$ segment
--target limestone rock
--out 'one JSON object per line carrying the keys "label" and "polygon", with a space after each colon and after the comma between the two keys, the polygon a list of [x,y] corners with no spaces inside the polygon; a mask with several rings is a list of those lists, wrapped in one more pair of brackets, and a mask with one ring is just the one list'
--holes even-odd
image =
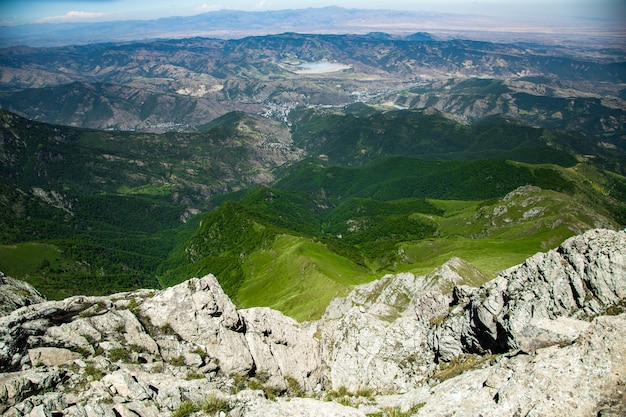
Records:
{"label": "limestone rock", "polygon": [[[240,312],[246,326],[245,337],[256,367],[256,372],[263,372],[276,378],[294,378],[304,390],[311,391],[321,380],[321,360],[319,354],[319,342],[313,337],[314,327],[300,326],[296,321],[268,308],[251,308]],[[280,381],[279,385],[284,382]]]}
{"label": "limestone rock", "polygon": [[[483,369],[471,370],[431,388],[428,394],[417,399],[425,404],[419,411],[418,416],[439,416],[450,415],[450,410],[454,410],[454,416],[467,416],[538,415],[566,415],[571,417],[597,415],[602,411],[608,413],[612,410],[623,410],[623,387],[626,380],[626,361],[623,356],[624,342],[626,338],[626,315],[612,317],[608,316],[596,318],[572,345],[561,347],[557,345],[537,350],[532,356],[524,354],[500,360],[497,364]],[[416,401],[413,393],[413,402],[404,403],[405,409]]]}
{"label": "limestone rock", "polygon": [[26,282],[8,277],[1,272],[0,273],[0,316],[5,315],[21,307],[43,302],[45,299],[36,289]]}
{"label": "limestone rock", "polygon": [[203,349],[208,355],[217,359],[222,370],[227,373],[247,374],[253,369],[254,363],[246,342],[244,323],[231,300],[225,294],[214,276],[208,275],[200,279],[191,279],[182,284],[167,289],[144,301],[140,308],[141,314],[148,318],[152,325],[162,329],[167,328],[184,340],[194,343]]}
{"label": "limestone rock", "polygon": [[395,275],[387,275],[378,280],[355,287],[346,298],[335,298],[326,309],[324,319],[338,319],[348,312],[354,306],[358,306],[372,314],[388,320],[392,320],[406,313],[410,315],[416,309],[412,302],[423,292],[429,291],[447,294],[451,292],[455,286],[467,284],[480,285],[486,280],[482,273],[470,264],[457,257],[453,257],[443,265],[437,268],[430,274],[426,276],[416,276],[411,273],[403,273]]}
{"label": "limestone rock", "polygon": [[[533,333],[537,328],[537,323],[564,317],[582,318],[594,316],[612,306],[616,305],[626,297],[626,242],[626,233],[607,230],[594,230],[569,239],[555,250],[533,256],[521,265],[502,272],[497,278],[481,287],[472,297],[466,308],[469,332],[457,337],[479,342],[471,345],[466,343],[466,348],[471,351],[488,351],[503,352],[515,349],[532,349],[534,342]],[[559,337],[545,338],[549,333],[543,332],[543,343],[553,344],[563,342]]]}
{"label": "limestone rock", "polygon": [[307,398],[296,398],[286,401],[271,402],[267,401],[261,403],[242,414],[238,415],[242,417],[262,417],[269,416],[292,417],[365,417],[365,414],[357,409],[332,402],[323,401]]}
{"label": "limestone rock", "polygon": [[0,374],[0,413],[4,413],[7,408],[23,401],[45,389],[52,388],[61,382],[64,376],[65,372],[56,368],[48,368],[41,370],[31,370],[20,372]]}
{"label": "limestone rock", "polygon": [[[199,409],[211,399],[217,402],[220,416],[360,416],[401,412],[413,415],[493,416],[502,415],[625,415],[626,363],[623,358],[626,336],[626,314],[621,314],[626,304],[625,232],[594,230],[566,241],[558,249],[529,258],[525,263],[501,273],[497,278],[477,288],[480,277],[464,262],[455,258],[428,276],[391,275],[354,289],[347,297],[333,301],[320,321],[303,324],[265,307],[238,311],[211,274],[161,291],[142,290],[103,297],[76,297],[27,305],[0,317],[0,415],[17,416],[61,415],[72,417],[118,416],[169,417],[185,407]],[[326,401],[332,389],[346,393],[340,400]]]}
{"label": "limestone rock", "polygon": [[70,351],[69,349],[50,347],[42,347],[28,350],[28,354],[31,362],[34,367],[41,366],[56,366],[64,364],[83,357],[79,353]]}
{"label": "limestone rock", "polygon": [[413,302],[415,309],[411,315],[400,317],[391,322],[355,307],[351,309],[341,319],[326,321],[322,327],[321,344],[322,359],[327,368],[331,387],[337,389],[343,386],[354,392],[364,388],[369,388],[378,392],[405,391],[412,386],[423,382],[434,366],[434,353],[428,346],[428,334],[431,319],[447,311],[447,298],[439,294],[426,292]]}

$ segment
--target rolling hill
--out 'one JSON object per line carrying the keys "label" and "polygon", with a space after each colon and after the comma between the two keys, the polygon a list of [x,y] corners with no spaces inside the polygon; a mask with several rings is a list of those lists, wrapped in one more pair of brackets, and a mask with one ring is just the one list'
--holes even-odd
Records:
{"label": "rolling hill", "polygon": [[300,105],[339,107],[363,103],[389,108],[436,109],[467,124],[498,113],[528,125],[589,133],[614,146],[623,146],[625,70],[623,52],[618,45],[586,46],[553,45],[548,41],[504,43],[457,39],[440,39],[427,34],[393,35],[378,33],[340,35],[332,34],[304,34],[291,32],[273,35],[244,37],[237,39],[193,38],[101,43],[44,48],[17,46],[0,49],[0,107],[28,118],[53,123],[100,129],[133,130],[157,132],[191,130],[233,110],[261,113],[286,122],[292,109]]}
{"label": "rolling hill", "polygon": [[382,112],[374,106],[345,109],[303,108],[294,111],[290,129],[274,120],[235,111],[200,127],[196,133],[173,132],[161,134],[99,131],[44,124],[2,112],[2,199],[0,269],[14,277],[26,279],[49,297],[58,298],[77,293],[99,294],[140,287],[170,286],[193,276],[215,273],[226,293],[241,306],[272,306],[300,320],[316,319],[334,296],[346,293],[353,286],[393,272],[428,273],[452,257],[460,257],[477,267],[483,280],[541,250],[549,249],[568,237],[594,227],[621,228],[626,222],[626,181],[620,172],[626,156],[619,148],[603,148],[587,135],[517,125],[509,119],[490,118],[470,126],[455,122],[436,113],[412,110]]}

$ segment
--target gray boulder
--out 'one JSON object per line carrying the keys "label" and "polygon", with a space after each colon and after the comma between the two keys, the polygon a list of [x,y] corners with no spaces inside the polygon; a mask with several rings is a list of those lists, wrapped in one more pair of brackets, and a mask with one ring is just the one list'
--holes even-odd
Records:
{"label": "gray boulder", "polygon": [[1,272],[0,273],[0,316],[5,315],[21,307],[43,302],[46,300],[36,289],[26,282],[8,277]]}
{"label": "gray boulder", "polygon": [[468,351],[482,353],[488,351],[500,353],[518,349],[530,350],[550,344],[561,343],[572,339],[572,334],[561,337],[558,331],[551,331],[548,322],[564,317],[588,320],[610,308],[619,307],[626,297],[626,233],[607,230],[593,230],[569,239],[557,249],[537,254],[518,266],[502,272],[497,278],[489,282],[473,293],[469,301],[460,312],[467,323],[459,334],[452,328],[453,338],[463,342],[463,348]]}

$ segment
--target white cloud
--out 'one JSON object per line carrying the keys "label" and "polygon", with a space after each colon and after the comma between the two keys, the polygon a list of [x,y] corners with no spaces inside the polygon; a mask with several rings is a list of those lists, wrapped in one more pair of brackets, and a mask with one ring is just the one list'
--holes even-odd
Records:
{"label": "white cloud", "polygon": [[267,8],[270,6],[270,2],[269,2],[265,0],[262,0],[258,2],[258,3],[255,7],[255,9],[259,10]]}
{"label": "white cloud", "polygon": [[37,19],[38,24],[39,23],[68,22],[75,21],[88,20],[105,16],[105,14],[97,12],[74,11],[70,11],[64,15],[56,16],[50,16]]}
{"label": "white cloud", "polygon": [[205,3],[203,4],[197,8],[197,12],[204,13],[204,12],[208,12],[217,11],[223,9],[223,7],[224,6]]}

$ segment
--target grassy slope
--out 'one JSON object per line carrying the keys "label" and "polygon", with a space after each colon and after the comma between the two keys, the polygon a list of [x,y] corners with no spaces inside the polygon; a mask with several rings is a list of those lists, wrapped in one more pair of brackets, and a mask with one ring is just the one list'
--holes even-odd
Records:
{"label": "grassy slope", "polygon": [[344,295],[349,288],[356,284],[367,282],[375,277],[370,271],[330,251],[323,245],[305,238],[287,235],[277,236],[270,248],[254,252],[244,263],[247,278],[238,293],[239,301],[243,307],[267,306],[284,312],[298,320],[307,320],[319,318],[332,298]]}
{"label": "grassy slope", "polygon": [[[328,191],[326,200],[317,193],[314,202],[303,193],[266,189],[234,195],[241,200],[222,205],[215,213],[205,216],[195,238],[210,245],[205,251],[198,245],[188,246],[187,253],[193,253],[196,260],[189,267],[203,266],[206,272],[215,272],[221,282],[228,283],[231,277],[221,276],[219,260],[231,259],[239,263],[238,284],[224,287],[241,306],[271,306],[300,320],[317,318],[334,295],[344,293],[355,284],[362,283],[389,273],[408,271],[420,274],[428,273],[455,255],[470,262],[488,276],[522,262],[534,253],[554,248],[568,237],[593,227],[618,227],[610,212],[602,209],[608,199],[594,205],[589,202],[606,194],[600,180],[609,181],[598,170],[592,169],[597,177],[591,185],[581,179],[588,168],[584,165],[568,168],[555,166],[508,163],[496,166],[505,168],[500,179],[509,181],[501,190],[510,194],[485,200],[461,200],[406,198],[386,201],[352,196],[339,190],[348,190],[341,172],[348,172],[353,186],[361,175],[387,183],[388,177],[393,177],[393,169],[386,170],[384,175],[362,174],[372,168],[342,171],[335,167],[328,168],[307,161],[310,182]],[[568,193],[525,185],[526,179],[542,184],[552,184]],[[511,173],[521,169],[524,173],[543,172],[548,176],[522,175],[519,183]],[[390,158],[398,172],[405,174],[404,159]],[[458,194],[474,195],[475,190],[451,184]],[[423,227],[413,231],[409,226],[412,220],[418,220]],[[244,246],[238,239],[251,233]],[[229,235],[237,239],[230,244],[225,240]],[[305,177],[295,170],[299,182]],[[394,187],[388,187],[389,196],[394,194]],[[440,173],[449,172],[444,163]],[[458,175],[458,181],[463,184],[465,179]],[[234,258],[226,248],[237,253]],[[288,177],[284,182],[293,184]]]}
{"label": "grassy slope", "polygon": [[[4,247],[0,247],[0,266],[19,270],[55,298],[73,293],[93,293],[156,285],[155,269],[163,286],[210,272],[216,274],[228,294],[242,306],[269,305],[301,320],[318,317],[333,296],[345,293],[350,287],[390,272],[412,271],[425,274],[455,255],[466,259],[489,275],[520,262],[536,252],[556,246],[568,236],[591,227],[626,223],[626,181],[620,175],[607,173],[589,164],[574,165],[571,155],[542,146],[545,131],[517,128],[499,144],[507,126],[487,125],[471,129],[420,114],[398,113],[384,116],[374,115],[357,136],[349,136],[344,147],[338,141],[324,145],[338,157],[347,150],[366,154],[359,169],[333,166],[313,158],[283,169],[275,189],[248,190],[223,198],[217,210],[180,227],[179,219],[183,208],[164,201],[172,181],[188,167],[209,172],[202,159],[185,159],[211,150],[181,135],[146,137],[146,149],[133,150],[130,141],[141,137],[80,131],[65,139],[81,142],[74,153],[63,154],[69,165],[54,164],[63,159],[27,161],[21,172],[21,186],[27,190],[37,180],[34,169],[49,176],[58,189],[86,191],[84,196],[64,195],[74,214],[69,214],[10,188],[5,212],[15,210],[13,218],[1,218]],[[428,161],[386,154],[431,145],[428,135],[441,135],[438,152],[453,160]],[[160,171],[166,165],[148,161],[149,154],[173,143],[185,146],[163,160],[172,164],[181,157],[191,164],[171,168],[173,176]],[[81,171],[76,162],[90,160],[93,146],[108,151],[91,172],[97,180],[94,184],[74,174]],[[327,142],[346,135],[343,117],[311,120],[319,134],[335,128]],[[501,201],[503,195],[529,183],[545,189]],[[495,154],[524,155],[523,163],[476,157]],[[94,194],[98,183],[116,172],[121,174],[105,184],[104,191],[119,194]],[[213,129],[214,145],[232,133],[232,129]],[[379,141],[377,134],[389,127],[402,139],[394,144],[391,135]],[[65,148],[53,141],[42,147],[53,156]],[[463,138],[471,137],[473,152],[463,150]],[[411,136],[419,132],[421,143],[411,144]],[[44,126],[38,126],[53,135],[61,132]],[[22,212],[37,213],[36,218],[24,216]],[[188,183],[178,183],[182,193]],[[2,174],[12,175],[11,168]]]}
{"label": "grassy slope", "polygon": [[[430,216],[438,226],[437,237],[395,243],[393,248],[402,248],[404,257],[382,269],[366,268],[334,253],[325,246],[308,238],[281,234],[268,248],[254,252],[244,261],[245,280],[236,296],[242,306],[271,306],[299,320],[317,319],[333,297],[344,294],[354,285],[376,279],[388,272],[398,273],[407,271],[425,275],[454,256],[470,262],[489,277],[493,277],[497,272],[520,263],[537,252],[551,249],[579,231],[592,227],[599,222],[609,221],[581,211],[570,196],[550,191],[533,189],[506,201],[499,199],[486,205],[480,201],[432,201],[433,205],[443,208],[443,214]],[[483,215],[506,205],[510,206],[504,223],[501,218],[492,226],[493,216],[487,218]],[[541,211],[541,215],[522,217],[532,209],[531,213]],[[556,225],[558,219],[567,219]],[[529,205],[528,200],[537,201]]]}

